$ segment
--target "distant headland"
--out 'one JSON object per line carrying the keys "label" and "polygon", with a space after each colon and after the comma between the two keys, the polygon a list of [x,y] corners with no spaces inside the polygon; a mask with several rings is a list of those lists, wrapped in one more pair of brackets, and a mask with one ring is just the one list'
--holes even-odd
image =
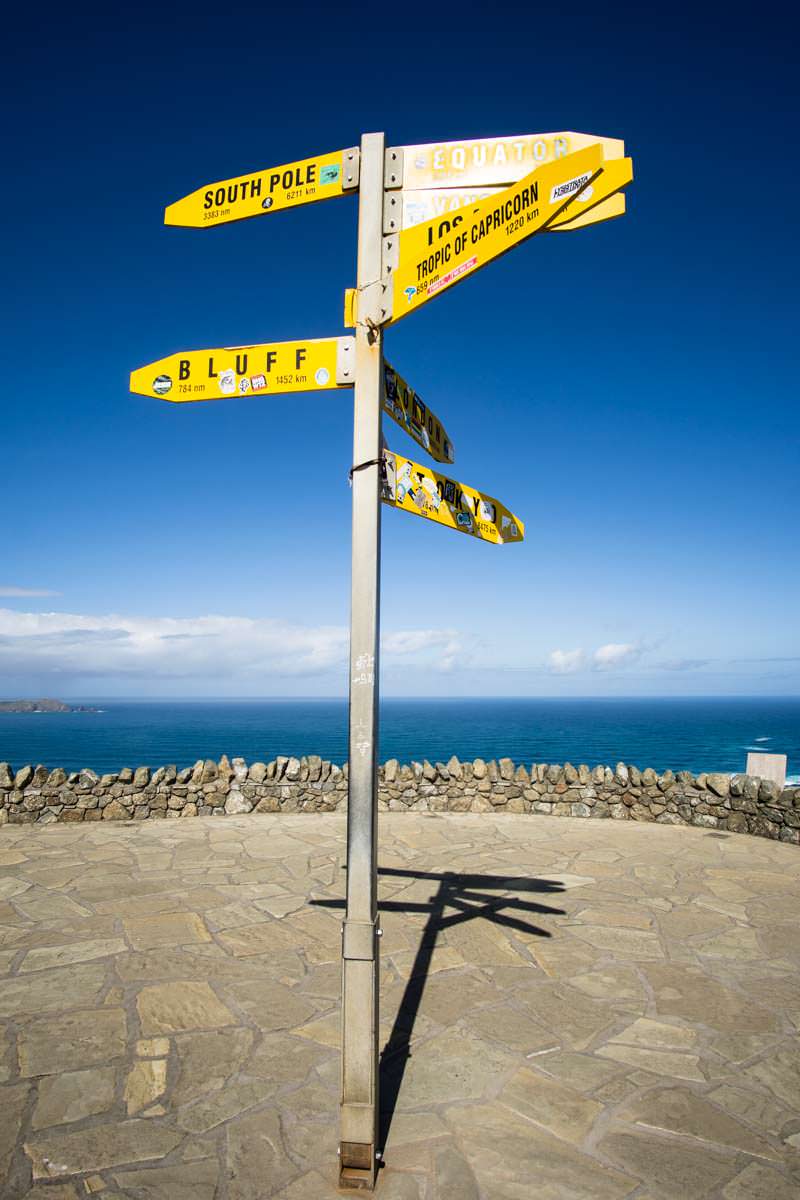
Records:
{"label": "distant headland", "polygon": [[84,712],[94,713],[100,711],[93,707],[81,705],[71,706],[61,701],[53,699],[42,699],[32,700],[19,699],[15,700],[0,700],[0,713],[61,713]]}

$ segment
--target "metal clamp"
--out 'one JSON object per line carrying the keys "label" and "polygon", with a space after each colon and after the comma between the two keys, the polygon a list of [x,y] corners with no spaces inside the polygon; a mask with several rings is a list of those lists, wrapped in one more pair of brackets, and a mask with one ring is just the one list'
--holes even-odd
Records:
{"label": "metal clamp", "polygon": [[386,476],[386,460],[382,457],[369,460],[351,467],[348,473],[348,482],[352,488],[353,475],[357,472],[372,466],[379,466],[381,470],[381,480],[385,480]]}
{"label": "metal clamp", "polygon": [[384,197],[383,222],[383,234],[393,234],[400,232],[402,221],[402,195],[395,192],[385,192]]}
{"label": "metal clamp", "polygon": [[357,146],[343,151],[343,167],[342,190],[345,191],[357,189],[359,185],[360,171],[360,150]]}
{"label": "metal clamp", "polygon": [[357,323],[373,328],[383,325],[391,315],[391,305],[389,289],[384,281],[378,280],[358,289],[357,308]]}
{"label": "metal clamp", "polygon": [[355,378],[355,338],[351,336],[344,336],[337,339],[336,378],[337,385],[353,385]]}
{"label": "metal clamp", "polygon": [[384,188],[388,190],[401,188],[403,179],[403,169],[404,147],[394,147],[386,150],[384,164]]}
{"label": "metal clamp", "polygon": [[378,934],[376,923],[350,920],[345,920],[342,926],[342,956],[345,960],[374,961],[376,957],[376,938]]}

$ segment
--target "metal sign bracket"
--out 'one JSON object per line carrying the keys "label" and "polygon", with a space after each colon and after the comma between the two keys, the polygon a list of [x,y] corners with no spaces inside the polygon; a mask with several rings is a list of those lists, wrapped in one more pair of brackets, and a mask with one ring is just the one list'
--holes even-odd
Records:
{"label": "metal sign bracket", "polygon": [[404,152],[402,147],[388,148],[385,153],[384,186],[385,190],[402,188],[403,178],[403,168]]}
{"label": "metal sign bracket", "polygon": [[336,384],[341,385],[353,385],[355,378],[355,337],[338,337],[337,342],[336,371]]}
{"label": "metal sign bracket", "polygon": [[358,147],[354,147],[348,149],[343,152],[343,168],[342,191],[354,190],[358,188],[360,179],[360,151]]}

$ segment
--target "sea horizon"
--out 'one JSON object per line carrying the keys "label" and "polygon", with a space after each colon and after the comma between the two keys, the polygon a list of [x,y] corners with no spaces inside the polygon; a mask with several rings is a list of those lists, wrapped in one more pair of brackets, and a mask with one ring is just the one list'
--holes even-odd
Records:
{"label": "sea horizon", "polygon": [[[447,761],[454,753],[460,759],[511,757],[515,762],[627,763],[662,770],[744,772],[748,751],[786,753],[788,779],[800,783],[800,697],[737,696],[733,697],[390,697],[382,698],[380,759]],[[316,755],[340,763],[347,759],[347,697],[259,697],[175,698],[115,697],[94,695],[64,697],[65,704],[93,706],[95,713],[0,713],[0,758],[16,768],[27,763],[77,770],[87,767],[101,773],[140,765],[185,767],[202,758],[241,757],[248,761],[267,761],[280,755]]]}

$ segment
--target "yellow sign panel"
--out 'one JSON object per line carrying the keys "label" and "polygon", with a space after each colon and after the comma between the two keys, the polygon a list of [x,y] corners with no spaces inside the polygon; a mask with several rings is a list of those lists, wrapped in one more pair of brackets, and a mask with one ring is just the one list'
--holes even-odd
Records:
{"label": "yellow sign panel", "polygon": [[235,396],[255,396],[330,389],[342,386],[352,386],[355,376],[355,340],[351,337],[342,337],[179,352],[135,370],[130,377],[130,392],[178,403],[220,399]]}
{"label": "yellow sign panel", "polygon": [[383,410],[438,462],[449,463],[454,462],[454,449],[439,419],[388,363],[384,363],[384,376]]}
{"label": "yellow sign panel", "polygon": [[565,132],[517,135],[403,147],[402,189],[471,188],[497,185],[506,186],[526,176],[534,169],[592,145],[601,144],[605,160],[624,156],[624,142],[620,139],[569,131]]}
{"label": "yellow sign panel", "polygon": [[[584,225],[606,217],[598,217],[597,213],[605,211],[605,206],[617,201],[617,197],[621,197],[624,211],[624,197],[621,190],[631,182],[633,177],[632,159],[627,157],[604,163],[602,173],[584,190],[570,198],[564,209],[548,226],[548,231],[578,227],[574,225],[576,218]],[[608,216],[620,215],[616,212],[609,211]]]}
{"label": "yellow sign panel", "polygon": [[594,182],[603,166],[602,149],[596,145],[537,169],[512,186],[448,217],[430,221],[385,239],[387,258],[391,265],[393,253],[395,265],[389,267],[392,310],[390,321],[396,321],[552,222],[578,194]]}
{"label": "yellow sign panel", "polygon": [[346,190],[355,188],[358,180],[358,151],[350,148],[209,184],[167,206],[164,219],[166,225],[202,228],[230,222],[341,195]]}
{"label": "yellow sign panel", "polygon": [[495,498],[466,485],[448,478],[433,470],[387,450],[383,453],[386,470],[382,498],[386,504],[434,521],[446,527],[495,544],[523,541],[525,525]]}
{"label": "yellow sign panel", "polygon": [[[616,192],[608,198],[568,219],[560,218],[552,223],[545,232],[561,232],[578,229],[589,225],[623,216],[626,210],[625,194],[621,192]],[[569,217],[571,209],[564,215]]]}
{"label": "yellow sign panel", "polygon": [[[452,188],[418,190],[402,193],[402,228],[406,229],[471,205],[480,200],[503,191],[502,187],[463,190]],[[574,229],[613,218],[625,213],[625,201],[623,195],[614,196],[603,202],[591,205],[591,215],[583,206],[592,188],[588,188],[576,198],[576,208],[583,211],[581,219],[567,218],[566,214],[548,227],[547,231],[554,229],[565,230]],[[605,164],[604,172],[610,164]]]}

